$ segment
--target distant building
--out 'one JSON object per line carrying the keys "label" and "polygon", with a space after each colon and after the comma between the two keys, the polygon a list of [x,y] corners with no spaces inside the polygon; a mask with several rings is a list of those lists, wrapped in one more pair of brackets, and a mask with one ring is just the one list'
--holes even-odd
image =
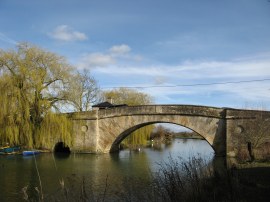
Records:
{"label": "distant building", "polygon": [[95,110],[103,109],[112,108],[119,107],[128,106],[127,104],[123,104],[117,105],[111,104],[110,102],[106,101],[107,102],[103,102],[92,106],[92,109]]}

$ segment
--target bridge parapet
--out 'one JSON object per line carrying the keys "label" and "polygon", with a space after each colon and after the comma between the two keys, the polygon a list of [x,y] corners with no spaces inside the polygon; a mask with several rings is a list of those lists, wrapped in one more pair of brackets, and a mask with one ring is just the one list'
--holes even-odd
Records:
{"label": "bridge parapet", "polygon": [[138,115],[156,115],[160,114],[173,115],[183,115],[198,116],[202,116],[220,118],[225,118],[224,109],[220,108],[208,107],[203,106],[187,105],[143,105],[139,106],[128,106],[124,107],[112,108],[100,110],[98,111],[98,115],[99,119],[113,117],[121,116]]}
{"label": "bridge parapet", "polygon": [[68,117],[72,120],[96,120],[98,117],[98,111],[96,110],[92,110],[94,111],[78,112],[68,113]]}
{"label": "bridge parapet", "polygon": [[270,113],[269,111],[255,110],[251,110],[235,109],[227,109],[227,113],[226,111],[227,117],[229,119],[255,119],[256,117],[260,117],[265,119],[270,117]]}

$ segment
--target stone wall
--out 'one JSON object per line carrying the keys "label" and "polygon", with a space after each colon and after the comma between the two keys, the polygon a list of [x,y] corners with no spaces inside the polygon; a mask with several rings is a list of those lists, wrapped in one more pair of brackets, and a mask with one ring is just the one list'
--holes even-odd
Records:
{"label": "stone wall", "polygon": [[74,140],[73,144],[70,148],[72,152],[83,153],[95,153],[97,149],[97,143],[99,136],[98,137],[99,133],[98,121],[99,123],[98,116],[98,111],[90,111],[92,112],[87,112],[75,113],[69,114],[69,118],[72,120],[73,124],[73,130]]}
{"label": "stone wall", "polygon": [[[270,113],[266,111],[248,110],[240,110],[232,109],[227,111],[227,142],[226,140],[227,148],[227,156],[237,158],[243,161],[249,160],[251,158],[250,154],[249,147],[254,147],[254,144],[258,143],[258,144],[270,142]],[[262,145],[259,145],[254,148],[250,148],[254,152],[259,154]],[[254,158],[259,158],[259,156],[255,154]],[[247,145],[250,144],[250,146]]]}

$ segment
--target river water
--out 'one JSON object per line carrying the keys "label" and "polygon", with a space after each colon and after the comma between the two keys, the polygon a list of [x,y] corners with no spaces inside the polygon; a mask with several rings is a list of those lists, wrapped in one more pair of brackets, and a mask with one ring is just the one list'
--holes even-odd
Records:
{"label": "river water", "polygon": [[141,149],[140,151],[130,151],[129,149],[123,150],[118,153],[97,155],[93,154],[72,154],[68,156],[57,156],[50,153],[46,153],[34,156],[26,157],[19,155],[0,156],[0,201],[4,202],[17,201],[23,201],[23,197],[22,190],[27,188],[27,192],[28,198],[36,194],[35,186],[42,189],[45,199],[55,195],[61,190],[61,184],[69,188],[67,189],[70,193],[73,188],[79,187],[84,183],[91,187],[94,195],[98,198],[98,192],[102,192],[106,189],[113,189],[116,191],[122,189],[124,181],[128,181],[129,184],[133,182],[128,179],[135,178],[148,179],[151,172],[155,172],[159,168],[158,163],[168,160],[169,156],[180,161],[179,157],[186,159],[199,155],[210,163],[213,160],[214,152],[210,145],[205,140],[191,139],[175,139],[169,144],[165,144]]}

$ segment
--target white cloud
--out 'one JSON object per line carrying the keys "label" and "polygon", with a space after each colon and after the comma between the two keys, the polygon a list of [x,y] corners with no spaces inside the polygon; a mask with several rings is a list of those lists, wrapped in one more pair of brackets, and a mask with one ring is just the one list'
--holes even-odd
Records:
{"label": "white cloud", "polygon": [[266,82],[257,82],[237,84],[217,85],[206,86],[186,87],[178,87],[162,88],[164,87],[153,88],[137,89],[154,97],[157,103],[170,104],[174,103],[183,104],[194,104],[215,106],[224,107],[234,107],[239,108],[243,107],[245,103],[249,103],[252,105],[260,106],[260,103],[269,103],[270,99],[270,94],[268,86],[270,85],[270,81]]}
{"label": "white cloud", "polygon": [[80,41],[87,40],[88,38],[84,33],[73,30],[72,28],[66,25],[60,25],[56,27],[53,32],[48,35],[57,40],[66,41]]}
{"label": "white cloud", "polygon": [[[202,85],[190,86],[184,86],[186,85],[233,82],[266,79],[270,79],[270,53],[257,57],[253,56],[248,58],[244,58],[227,61],[189,61],[178,65],[138,66],[125,66],[111,65],[110,68],[95,68],[93,74],[104,77],[108,86],[139,87],[150,87],[148,88],[137,88],[140,90],[149,94],[164,103],[181,103],[196,104],[205,100],[212,101],[216,105],[223,105],[226,101],[231,102],[230,107],[235,107],[234,103],[259,102],[270,102],[270,81],[256,82],[243,82],[231,84]],[[109,79],[112,84],[108,84]],[[221,102],[216,102],[219,98]],[[118,79],[113,81],[113,78]]]}
{"label": "white cloud", "polygon": [[251,78],[258,77],[270,77],[270,59],[269,55],[263,58],[257,59],[258,58],[241,60],[225,61],[218,61],[186,62],[179,65],[172,65],[174,66],[166,65],[160,66],[162,65],[153,66],[155,65],[141,67],[131,66],[125,67],[117,66],[113,66],[107,69],[97,69],[96,71],[101,73],[108,74],[114,74],[124,76],[133,75],[142,76],[165,77],[171,79],[171,80],[178,79],[178,85],[182,81],[197,81],[213,79],[220,80],[220,81],[232,79],[231,80]]}
{"label": "white cloud", "polygon": [[128,45],[124,44],[120,45],[117,45],[113,46],[109,49],[109,53],[113,55],[119,56],[120,54],[120,56],[128,53],[132,50],[131,49]]}
{"label": "white cloud", "polygon": [[[230,84],[201,85],[191,86],[188,85],[200,84],[220,83],[244,81],[266,79],[270,79],[270,53],[265,53],[255,56],[246,57],[223,61],[212,60],[196,61],[187,61],[177,65],[156,65],[152,63],[151,65],[142,65],[135,60],[134,63],[129,63],[130,58],[134,57],[130,48],[126,45],[115,45],[108,49],[103,53],[94,53],[86,55],[81,61],[82,62],[80,67],[87,68],[95,67],[92,71],[96,78],[100,80],[101,86],[106,88],[115,87],[133,87],[154,97],[160,103],[175,103],[198,104],[209,103],[214,106],[221,106],[228,102],[226,106],[233,107],[237,104],[248,102],[270,102],[270,81],[258,82],[246,82]],[[106,86],[101,84],[106,82]]]}
{"label": "white cloud", "polygon": [[108,49],[102,53],[94,53],[86,54],[81,58],[79,64],[78,62],[78,67],[81,68],[95,68],[102,67],[102,68],[110,66],[110,67],[115,64],[117,67],[120,63],[124,63],[127,61],[141,61],[142,59],[143,58],[137,55],[130,54],[131,49],[128,45],[124,44],[120,44],[122,45],[115,45]]}
{"label": "white cloud", "polygon": [[156,85],[160,85],[165,83],[169,80],[165,77],[163,76],[155,76],[154,79],[154,84]]}
{"label": "white cloud", "polygon": [[111,65],[116,63],[115,59],[110,55],[106,54],[98,53],[93,53],[91,54],[85,55],[82,59],[78,66],[83,69],[98,67],[103,67]]}

